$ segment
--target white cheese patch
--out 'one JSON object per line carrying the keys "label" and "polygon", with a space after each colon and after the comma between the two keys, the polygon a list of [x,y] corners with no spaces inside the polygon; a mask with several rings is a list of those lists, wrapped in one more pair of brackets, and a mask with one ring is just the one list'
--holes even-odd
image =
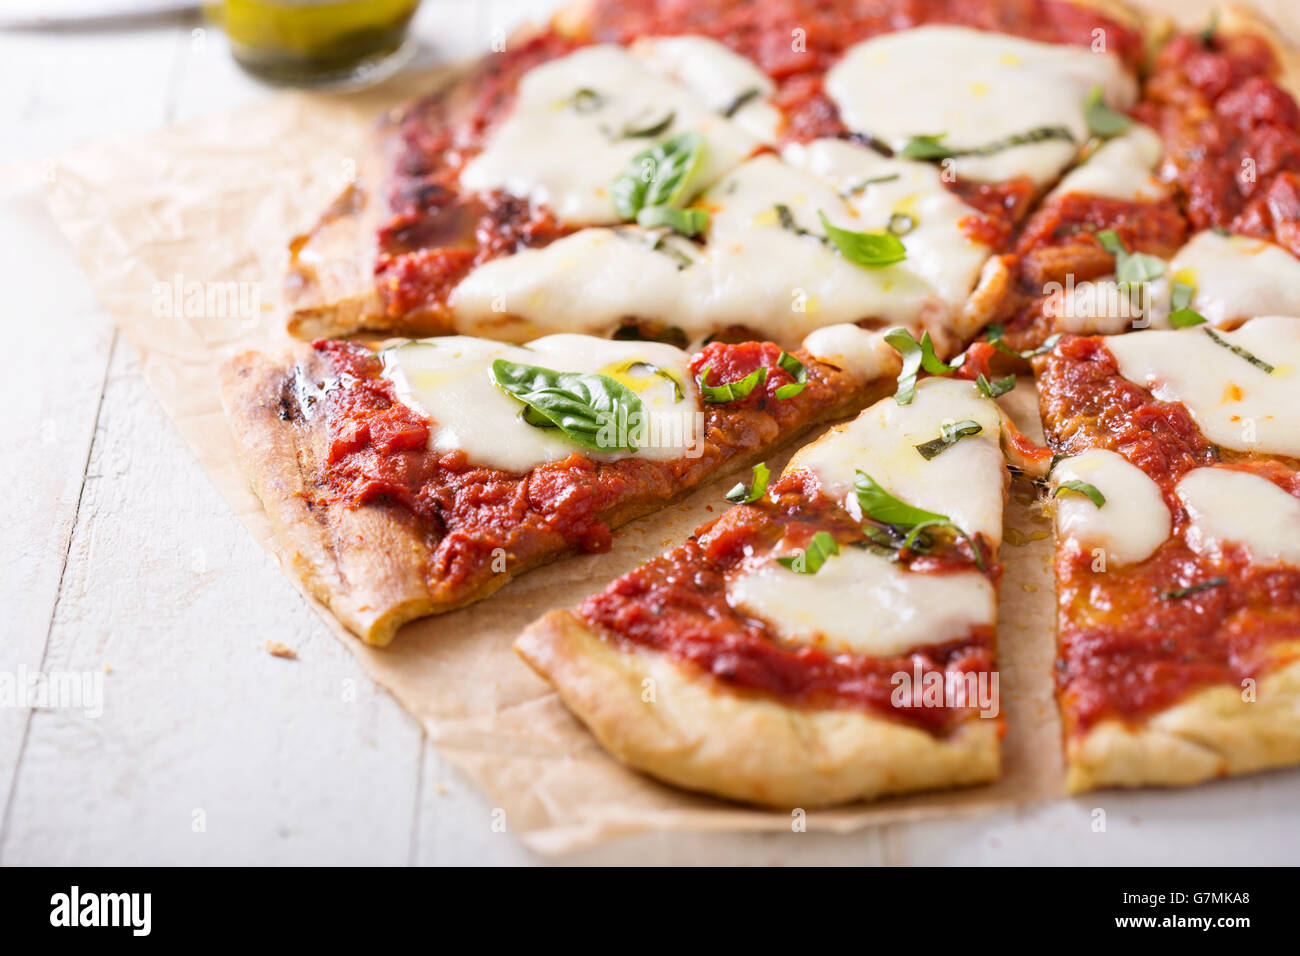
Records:
{"label": "white cheese patch", "polygon": [[1300,261],[1280,246],[1258,239],[1241,236],[1224,236],[1212,231],[1204,231],[1195,236],[1175,254],[1169,265],[1169,280],[1182,282],[1197,288],[1190,306],[1215,325],[1228,324],[1251,316],[1284,315],[1300,317]]}
{"label": "white cheese patch", "polygon": [[652,70],[677,82],[690,90],[712,111],[720,113],[733,108],[744,97],[744,101],[731,115],[731,120],[762,142],[770,144],[776,142],[783,115],[767,100],[775,90],[774,82],[757,65],[716,40],[694,34],[669,37],[647,37],[636,40],[628,49]]}
{"label": "white cheese patch", "polygon": [[1280,563],[1300,565],[1300,500],[1266,479],[1250,473],[1224,468],[1199,468],[1190,472],[1179,481],[1176,491],[1188,512],[1189,524],[1186,541],[1198,553],[1219,553],[1226,544],[1240,544],[1248,548],[1255,562],[1265,565]]}
{"label": "white cheese patch", "polygon": [[1109,338],[1106,344],[1118,362],[1120,373],[1127,379],[1150,390],[1158,400],[1182,403],[1210,442],[1232,449],[1300,457],[1300,320],[1273,316],[1252,319],[1235,331],[1218,331],[1213,334],[1275,367],[1271,374],[1215,342],[1202,326],[1176,330],[1150,330]]}
{"label": "white cheese patch", "polygon": [[[862,515],[852,486],[856,471],[862,470],[890,494],[908,504],[949,517],[966,534],[983,533],[995,547],[1001,540],[1006,471],[1000,445],[1003,416],[995,403],[981,395],[972,381],[930,377],[919,382],[913,402],[900,406],[892,396],[876,403],[850,422],[836,427],[817,441],[801,449],[791,458],[785,473],[800,469],[814,473],[824,493],[841,503],[855,517]],[[915,446],[940,437],[942,425],[970,419],[982,425],[981,433],[961,439],[930,460],[925,459]]]}
{"label": "white cheese patch", "polygon": [[901,359],[898,352],[886,341],[884,331],[865,329],[852,324],[835,324],[815,330],[804,339],[801,347],[815,358],[848,372],[867,382],[896,375],[901,368]]}
{"label": "white cheese patch", "polygon": [[1053,197],[1074,193],[1135,202],[1153,202],[1168,197],[1167,188],[1152,175],[1163,149],[1159,136],[1150,128],[1136,123],[1129,130],[1105,143],[1083,163],[1068,173],[1052,192]]}
{"label": "white cheese patch", "polygon": [[819,646],[831,653],[847,652],[876,656],[896,655],[921,646],[938,644],[967,636],[973,626],[993,624],[997,599],[992,585],[980,572],[928,573],[912,572],[872,552],[847,546],[824,563],[816,574],[798,574],[770,560],[744,567],[727,581],[728,600],[735,608],[769,623],[780,637],[790,642]]}
{"label": "white cheese patch", "polygon": [[1146,321],[1147,303],[1158,295],[1156,283],[1149,284],[1143,293],[1140,287],[1122,287],[1113,279],[1077,282],[1070,281],[1045,300],[1043,308],[1053,319],[1053,327],[1055,331],[1081,335],[1100,334],[1116,334],[1132,328],[1144,328]]}
{"label": "white cheese patch", "polygon": [[[442,454],[462,449],[471,463],[521,473],[543,463],[561,460],[576,452],[594,460],[609,461],[632,456],[655,460],[668,460],[700,453],[702,429],[698,391],[689,370],[689,356],[680,350],[660,343],[611,341],[563,333],[539,339],[523,347],[458,336],[422,340],[384,351],[384,375],[394,383],[399,400],[431,421],[429,448]],[[633,421],[624,435],[638,445],[637,450],[601,451],[586,448],[566,437],[558,428],[540,428],[522,419],[523,404],[497,386],[491,378],[490,366],[496,358],[565,372],[602,373],[636,392],[647,412],[639,433]]]}
{"label": "white cheese patch", "polygon": [[[611,183],[625,171],[634,157],[654,142],[694,129],[706,137],[701,163],[689,182],[692,193],[700,191],[751,154],[760,144],[755,137],[705,106],[691,90],[649,69],[641,60],[619,46],[600,45],[587,47],[537,67],[523,76],[512,113],[489,137],[483,151],[462,170],[459,184],[468,191],[502,190],[548,206],[563,223],[602,224],[621,221],[611,198]],[[624,129],[648,128],[671,114],[672,122],[652,138],[620,135]]]}
{"label": "white cheese patch", "polygon": [[851,47],[826,76],[825,87],[848,128],[880,137],[898,152],[913,136],[945,134],[942,144],[953,149],[977,148],[1040,127],[1065,126],[1075,141],[1051,140],[1004,149],[987,156],[957,158],[957,176],[981,181],[1002,181],[1024,174],[1040,185],[1050,182],[1069,164],[1089,135],[1084,105],[1090,90],[1101,85],[1106,103],[1125,110],[1137,100],[1137,84],[1117,56],[1074,45],[1043,43],[1007,35],[954,26],[927,26],[880,35]]}
{"label": "white cheese patch", "polygon": [[1058,462],[1051,475],[1054,490],[1064,481],[1083,481],[1093,486],[1104,496],[1105,502],[1100,508],[1086,496],[1066,491],[1056,497],[1056,528],[1061,537],[1076,540],[1084,550],[1103,549],[1107,565],[1128,565],[1147,559],[1171,534],[1172,519],[1158,485],[1141,470],[1116,453],[1102,449],[1093,449]]}
{"label": "white cheese patch", "polygon": [[[453,290],[450,302],[460,331],[519,339],[546,330],[577,328],[606,333],[630,316],[680,327],[694,340],[731,325],[744,325],[790,349],[816,328],[866,319],[925,326],[942,345],[963,336],[951,329],[990,249],[963,237],[957,223],[975,211],[949,194],[933,170],[921,164],[880,160],[861,147],[819,143],[793,156],[822,175],[791,166],[771,155],[758,156],[736,168],[697,202],[712,214],[704,246],[671,238],[664,249],[653,250],[644,231],[583,230],[543,248],[493,260],[476,269]],[[819,211],[834,225],[854,231],[884,230],[892,214],[910,210],[916,227],[902,239],[909,257],[898,264],[872,268],[852,263],[818,237],[824,234]],[[846,202],[832,185],[849,172],[899,178],[870,186]],[[777,206],[785,206],[795,226],[813,235],[801,235],[783,225]]]}

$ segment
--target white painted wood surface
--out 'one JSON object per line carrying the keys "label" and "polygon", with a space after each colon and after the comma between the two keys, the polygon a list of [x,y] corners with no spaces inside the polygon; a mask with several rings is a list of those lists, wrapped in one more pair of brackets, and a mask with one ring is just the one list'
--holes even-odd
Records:
{"label": "white painted wood surface", "polygon": [[[8,428],[0,475],[10,503],[0,527],[0,597],[7,612],[0,652],[0,673],[35,670],[103,674],[104,713],[95,719],[73,709],[0,708],[0,864],[237,863],[513,864],[543,862],[506,833],[493,832],[489,802],[441,762],[414,721],[374,686],[251,540],[208,483],[139,375],[133,350],[114,331],[29,186],[0,191],[0,275],[9,303],[4,320],[10,341],[22,345],[0,385]],[[561,862],[669,864],[1130,863],[1294,863],[1300,860],[1300,773],[1280,773],[1175,793],[1104,794],[970,819],[892,825],[849,835],[647,835],[605,845]],[[0,163],[37,160],[75,143],[199,117],[270,93],[233,66],[222,37],[190,17],[84,30],[0,33]],[[416,25],[424,61],[456,60],[484,46],[530,11],[545,13],[553,0],[427,0]],[[297,650],[299,660],[272,658],[263,646],[269,638]],[[1106,832],[1093,829],[1098,807],[1106,812]]]}

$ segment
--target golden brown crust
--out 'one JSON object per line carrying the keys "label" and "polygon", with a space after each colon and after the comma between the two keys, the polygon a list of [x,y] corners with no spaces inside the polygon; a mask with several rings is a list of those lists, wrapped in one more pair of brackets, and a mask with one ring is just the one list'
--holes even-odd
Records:
{"label": "golden brown crust", "polygon": [[1108,787],[1181,786],[1300,763],[1300,662],[1294,662],[1262,677],[1254,689],[1254,700],[1247,699],[1242,687],[1228,685],[1207,688],[1133,727],[1112,719],[1098,724],[1083,735],[1067,742],[1067,789],[1073,793]]}
{"label": "golden brown crust", "polygon": [[535,622],[516,640],[515,649],[533,669],[557,688],[560,697],[611,754],[627,765],[670,784],[739,801],[784,808],[813,808],[919,790],[973,785],[996,779],[1000,765],[999,733],[996,720],[972,720],[946,738],[851,709],[801,710],[767,698],[730,693],[706,676],[655,652],[624,649],[604,640],[571,612],[555,611]]}
{"label": "golden brown crust", "polygon": [[1270,19],[1255,9],[1239,5],[1229,4],[1217,8],[1216,31],[1230,34],[1257,35],[1267,42],[1279,64],[1279,72],[1275,79],[1294,97],[1300,98],[1300,52]]}

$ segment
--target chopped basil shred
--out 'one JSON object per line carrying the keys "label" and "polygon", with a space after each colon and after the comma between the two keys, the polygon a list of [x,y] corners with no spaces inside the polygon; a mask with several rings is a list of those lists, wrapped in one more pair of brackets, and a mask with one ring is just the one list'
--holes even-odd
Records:
{"label": "chopped basil shred", "polygon": [[1055,333],[1047,337],[1037,348],[1019,351],[1010,348],[1002,340],[1005,330],[1001,324],[993,323],[986,328],[987,341],[996,349],[1006,354],[1027,360],[1050,351],[1062,337],[1062,333]]}
{"label": "chopped basil shred", "polygon": [[917,224],[915,217],[905,213],[893,212],[890,217],[887,226],[887,231],[896,236],[905,236],[911,232],[916,228]]}
{"label": "chopped basil shred", "polygon": [[1158,598],[1162,600],[1180,599],[1198,593],[1221,586],[1227,583],[1228,579],[1222,576],[1209,579],[1200,583],[1159,593]]}
{"label": "chopped basil shred", "polygon": [[940,160],[968,156],[982,157],[992,155],[1010,148],[1052,140],[1075,142],[1074,134],[1065,126],[1043,126],[1005,137],[980,146],[967,148],[953,148],[943,144],[946,133],[913,136],[899,153],[902,158],[918,160]]}
{"label": "chopped basil shred", "polygon": [[1054,497],[1058,496],[1064,491],[1075,493],[1087,497],[1098,508],[1103,507],[1106,501],[1104,495],[1092,484],[1078,480],[1061,481],[1053,493]]}
{"label": "chopped basil shred", "polygon": [[932,342],[927,330],[918,342],[906,328],[898,327],[887,332],[883,338],[902,356],[903,364],[897,379],[898,385],[894,397],[899,405],[908,405],[914,399],[918,375],[922,368],[934,375],[947,375],[952,373],[953,367],[945,363],[935,355]]}
{"label": "chopped basil shred", "polygon": [[1169,315],[1169,323],[1174,329],[1185,328],[1204,324],[1208,321],[1198,312],[1190,308],[1178,308]]}
{"label": "chopped basil shred", "polygon": [[830,556],[840,554],[839,546],[833,537],[826,531],[817,531],[805,550],[794,555],[778,557],[777,560],[780,565],[797,573],[808,574],[816,574]]}
{"label": "chopped basil shred", "polygon": [[676,117],[675,110],[669,110],[665,113],[654,116],[645,121],[633,120],[624,124],[617,137],[621,139],[638,138],[649,138],[661,135],[670,128]]}
{"label": "chopped basil shred", "polygon": [[826,234],[827,241],[835,247],[844,258],[858,265],[871,268],[887,266],[902,261],[906,258],[906,248],[898,237],[887,232],[856,232],[837,227],[830,223],[825,214],[819,209],[818,214]]}
{"label": "chopped basil shred", "polygon": [[1275,367],[1242,347],[1229,342],[1217,333],[1214,329],[1207,326],[1203,331],[1217,344],[1227,349],[1266,373],[1271,374],[1275,371]]}
{"label": "chopped basil shred", "polygon": [[1115,256],[1116,260],[1115,274],[1119,285],[1139,285],[1147,283],[1161,276],[1166,271],[1166,263],[1157,257],[1142,253],[1130,253],[1117,233],[1113,230],[1104,230],[1096,233],[1096,237],[1105,250]]}
{"label": "chopped basil shred", "polygon": [[742,482],[738,483],[726,493],[725,498],[730,501],[737,504],[745,504],[752,503],[763,497],[769,484],[770,472],[766,464],[760,462],[752,467],[752,484],[748,487]]}
{"label": "chopped basil shred", "polygon": [[1099,84],[1091,90],[1085,102],[1085,118],[1090,131],[1093,135],[1105,139],[1119,135],[1131,127],[1133,121],[1129,116],[1110,107],[1104,102],[1103,89]]}
{"label": "chopped basil shred", "polygon": [[982,425],[972,420],[968,419],[957,422],[942,424],[939,437],[915,446],[918,452],[927,460],[931,460],[964,437],[974,436],[982,432]]}
{"label": "chopped basil shred", "polygon": [[844,198],[849,198],[863,191],[872,185],[894,181],[899,179],[901,174],[896,173],[875,177],[870,177],[858,180],[839,190],[839,195]]}
{"label": "chopped basil shred", "polygon": [[784,351],[779,355],[777,365],[792,377],[794,381],[778,387],[774,394],[777,400],[786,400],[799,394],[806,388],[807,380],[807,369],[800,360]]}
{"label": "chopped basil shred", "polygon": [[589,113],[601,109],[605,102],[605,98],[592,88],[580,88],[572,94],[567,103],[577,113]]}
{"label": "chopped basil shred", "polygon": [[982,394],[991,399],[995,399],[1014,389],[1016,385],[1016,376],[1012,374],[1000,379],[990,382],[984,374],[980,373],[976,380],[976,386]]}
{"label": "chopped basil shred", "polygon": [[923,534],[928,528],[949,529],[958,538],[967,540],[973,550],[977,566],[984,569],[983,557],[977,544],[947,516],[912,506],[891,495],[866,473],[859,469],[855,471],[854,484],[855,496],[865,519],[887,527],[896,535],[903,535],[897,546],[891,543],[893,535],[876,533],[867,527],[863,529],[873,545],[898,551],[910,550],[919,552],[928,547]]}
{"label": "chopped basil shred", "polygon": [[700,162],[704,147],[703,136],[692,130],[654,144],[633,157],[627,169],[611,185],[611,198],[620,216],[626,220],[633,220],[642,209],[647,207],[676,205],[688,192],[689,183]]}
{"label": "chopped basil shred", "polygon": [[761,94],[761,90],[756,87],[750,87],[741,92],[729,103],[721,110],[721,115],[727,118],[731,118],[753,99],[758,98]]}
{"label": "chopped basil shred", "polygon": [[699,384],[702,396],[706,402],[718,404],[745,399],[757,387],[766,381],[768,368],[761,366],[739,380],[714,386],[706,385],[711,363],[704,367],[700,375]]}
{"label": "chopped basil shred", "polygon": [[1195,285],[1175,280],[1171,285],[1171,307],[1174,311],[1190,308],[1196,289]]}
{"label": "chopped basil shred", "polygon": [[[635,446],[620,424],[645,413],[643,403],[634,392],[610,377],[594,373],[569,373],[498,359],[491,364],[491,375],[495,384],[524,405],[523,420],[537,427],[557,427],[571,440],[584,447],[604,451],[634,450]],[[613,442],[605,433],[613,427]]]}

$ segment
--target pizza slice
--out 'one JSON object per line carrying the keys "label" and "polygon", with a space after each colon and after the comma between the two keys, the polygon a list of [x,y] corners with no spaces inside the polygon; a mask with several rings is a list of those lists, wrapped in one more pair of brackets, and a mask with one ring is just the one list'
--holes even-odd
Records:
{"label": "pizza slice", "polygon": [[907,382],[895,397],[886,398],[799,451],[777,479],[761,468],[727,495],[736,505],[677,548],[623,576],[573,610],[548,613],[522,633],[515,648],[615,758],[664,782],[737,800],[783,807],[820,806],[917,790],[983,783],[998,776],[1001,728],[996,706],[995,619],[1003,504],[1009,477],[1001,446],[1015,436],[983,384],[942,376]]}
{"label": "pizza slice", "polygon": [[461,607],[493,593],[515,575],[570,551],[607,549],[612,528],[662,506],[727,468],[760,458],[814,424],[859,410],[899,366],[898,354],[878,335],[850,326],[823,330],[791,354],[770,343],[711,344],[693,356],[663,343],[603,340],[579,335],[550,335],[522,347],[465,337],[405,341],[379,349],[333,339],[300,346],[285,360],[250,351],[223,367],[223,400],[244,466],[271,519],[281,557],[342,623],[370,644],[386,644],[407,620]]}
{"label": "pizza slice", "polygon": [[1050,475],[1057,508],[1058,689],[1071,791],[1110,786],[1181,785],[1300,762],[1300,377],[1300,319],[1258,316],[1229,332],[1210,327],[1142,331],[1119,337],[1067,337],[1036,361],[1046,435],[1061,458]]}

